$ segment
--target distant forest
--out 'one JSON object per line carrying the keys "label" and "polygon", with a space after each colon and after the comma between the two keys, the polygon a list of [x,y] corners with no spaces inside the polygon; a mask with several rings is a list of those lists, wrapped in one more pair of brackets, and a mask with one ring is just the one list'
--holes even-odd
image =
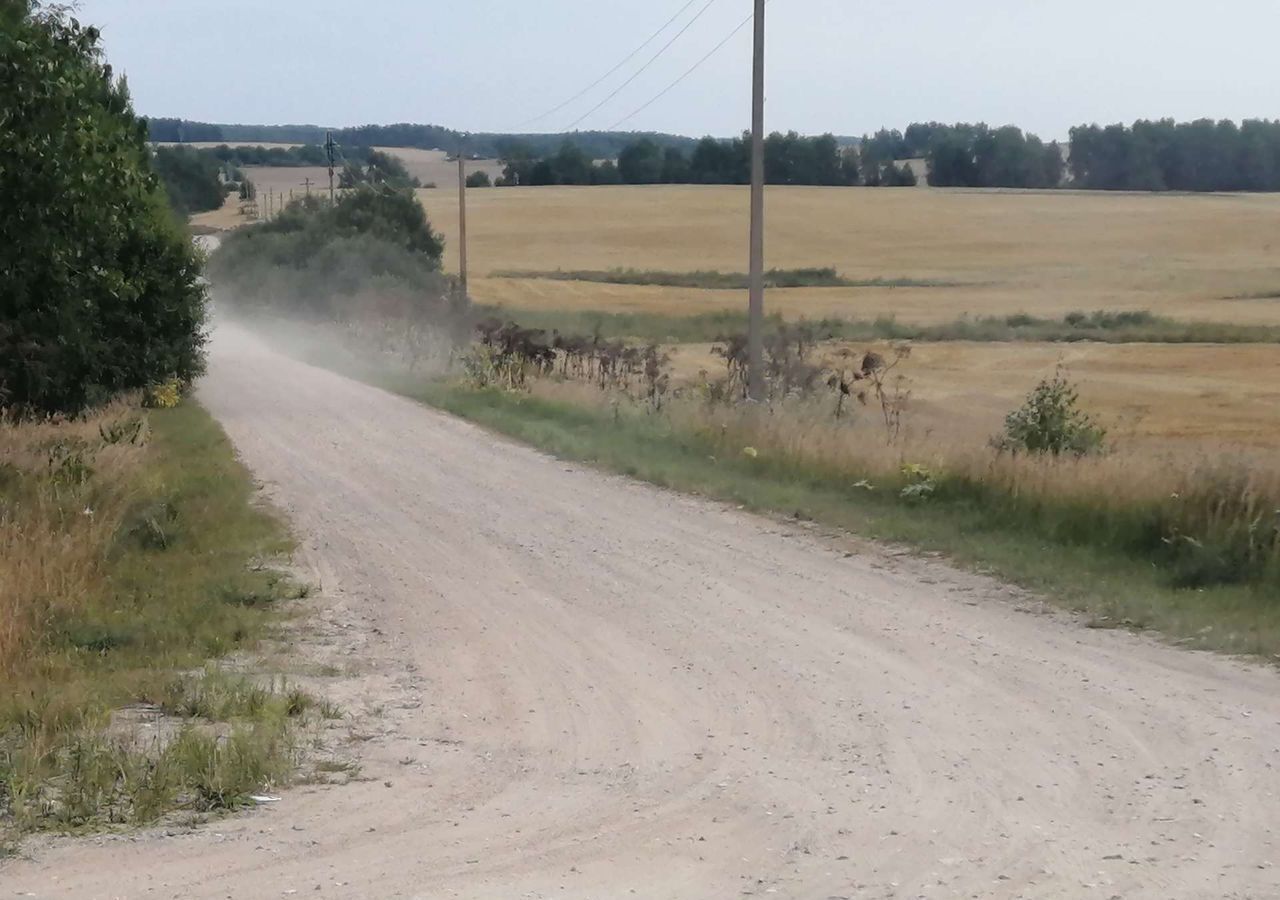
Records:
{"label": "distant forest", "polygon": [[[150,140],[157,142],[271,143],[324,144],[328,128],[309,125],[270,126],[210,124],[170,118],[148,119]],[[332,129],[334,140],[345,147],[388,147],[456,151],[463,137],[460,132],[439,126],[402,123]],[[557,150],[566,135],[473,133],[466,135],[466,151],[469,156],[488,158],[503,158],[517,145],[530,148],[537,154],[550,154]],[[677,147],[688,150],[696,143],[693,138],[661,133],[633,133],[585,131],[572,133],[573,140],[582,151],[594,158],[612,158],[617,156],[626,144],[644,136],[662,147]]]}
{"label": "distant forest", "polygon": [[[1280,191],[1280,120],[1174,122],[1142,120],[1131,125],[1073,127],[1067,147],[1010,126],[995,128],[982,124],[911,123],[904,131],[885,129],[859,139],[774,133],[766,143],[766,177],[771,184],[906,186],[917,178],[904,160],[924,159],[930,186],[957,187],[1050,188],[1151,191]],[[467,137],[468,155],[501,158],[507,167],[499,185],[703,183],[736,184],[749,180],[746,138],[696,140],[675,135],[608,132],[577,132],[557,135],[474,134]],[[287,155],[275,152],[271,164],[299,164],[316,158],[326,130],[316,126],[217,125],[172,119],[149,120],[152,141],[207,142],[285,142],[311,145]],[[461,134],[438,126],[399,124],[338,129],[333,133],[350,158],[371,146],[456,150]],[[232,162],[252,165],[248,153]]]}

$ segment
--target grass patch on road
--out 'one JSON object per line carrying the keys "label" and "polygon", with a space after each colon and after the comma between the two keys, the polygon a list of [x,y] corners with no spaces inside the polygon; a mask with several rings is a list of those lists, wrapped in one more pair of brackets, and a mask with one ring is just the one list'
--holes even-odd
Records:
{"label": "grass patch on road", "polygon": [[[684,272],[617,268],[606,270],[506,270],[494,272],[491,277],[513,279],[534,279],[624,285],[643,285],[708,290],[746,290],[749,286],[749,274],[711,270]],[[833,267],[770,269],[765,272],[765,286],[771,289],[802,288],[933,288],[968,286],[958,282],[904,277],[888,278],[854,279],[843,276]]]}
{"label": "grass patch on road", "polygon": [[[788,322],[778,315],[767,317],[766,330],[773,334],[788,325],[810,327],[818,339],[862,341],[888,340],[997,342],[1202,343],[1280,343],[1280,327],[1172,320],[1143,311],[1071,313],[1057,320],[1021,314],[995,317],[960,318],[948,323],[932,325],[908,324],[887,316],[871,320],[832,318]],[[650,313],[617,313],[600,311],[510,310],[500,307],[481,307],[480,315],[516,320],[522,327],[571,334],[598,334],[605,339],[625,339],[663,344],[712,342],[747,331],[747,316],[743,312],[720,311],[685,316]]]}
{"label": "grass patch on road", "polygon": [[1280,654],[1280,612],[1268,583],[1217,585],[1197,589],[1172,587],[1170,572],[1156,564],[1153,555],[1119,539],[1127,532],[1138,533],[1148,526],[1147,509],[1133,509],[1125,522],[1108,520],[1109,513],[1063,502],[1055,506],[1042,498],[996,497],[979,485],[941,478],[927,501],[903,489],[915,476],[873,478],[874,485],[780,453],[746,454],[743,446],[731,446],[714,430],[682,427],[669,417],[550,399],[542,396],[475,389],[455,384],[404,381],[391,386],[409,396],[562,457],[591,464],[669,488],[736,503],[750,509],[814,521],[868,537],[939,552],[960,563],[1024,587],[1080,613],[1091,626],[1152,629],[1190,647],[1273,657]]}
{"label": "grass patch on road", "polygon": [[209,660],[251,648],[281,620],[276,601],[300,596],[301,589],[271,566],[293,546],[282,522],[255,502],[255,486],[215,420],[190,400],[173,409],[142,410],[126,403],[74,421],[0,425],[0,678],[7,688],[0,698],[0,845],[34,829],[66,830],[150,821],[175,808],[201,812],[241,805],[251,792],[287,777],[297,754],[291,726],[313,708],[301,691],[204,668]]}

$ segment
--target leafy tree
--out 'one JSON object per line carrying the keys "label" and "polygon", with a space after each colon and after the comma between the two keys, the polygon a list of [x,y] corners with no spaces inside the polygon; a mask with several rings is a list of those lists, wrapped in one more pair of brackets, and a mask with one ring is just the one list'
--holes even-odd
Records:
{"label": "leafy tree", "polygon": [[555,173],[551,183],[570,185],[586,185],[591,183],[591,175],[592,161],[570,140],[566,139],[551,162]]}
{"label": "leafy tree", "polygon": [[363,166],[354,160],[345,163],[339,177],[339,187],[349,189],[364,184],[387,186],[396,189],[411,189],[421,187],[420,181],[410,175],[402,160],[390,154],[374,150],[367,150],[362,154],[364,162]]}
{"label": "leafy tree", "polygon": [[909,158],[910,154],[907,143],[902,133],[896,130],[881,129],[874,136],[862,138],[862,156],[864,162],[872,162],[879,164]]}
{"label": "leafy tree", "polygon": [[360,189],[344,195],[336,205],[327,209],[326,218],[334,235],[370,235],[402,247],[410,252],[422,254],[435,268],[439,267],[444,249],[443,238],[432,230],[422,206],[410,192],[381,187]]}
{"label": "leafy tree", "polygon": [[236,232],[226,239],[210,260],[209,271],[216,290],[224,291],[228,305],[242,309],[258,309],[345,321],[369,316],[387,319],[419,314],[456,312],[459,301],[450,283],[440,273],[444,242],[431,228],[424,211],[411,192],[365,185],[341,195],[334,206],[316,196],[294,200],[272,221]]}
{"label": "leafy tree", "polygon": [[194,212],[208,211],[220,208],[224,200],[225,192],[221,175],[222,167],[217,160],[187,147],[160,147],[155,150],[153,166],[166,190],[170,205],[176,214],[184,217]]}
{"label": "leafy tree", "polygon": [[4,122],[5,154],[0,170],[0,402],[19,412],[75,412],[122,392],[173,379],[189,381],[202,371],[204,300],[198,256],[167,208],[164,192],[152,171],[145,124],[135,116],[126,86],[103,61],[97,29],[82,25],[61,8],[40,9],[24,1],[0,3],[0,119]]}
{"label": "leafy tree", "polygon": [[596,185],[618,185],[622,183],[621,175],[615,163],[609,159],[597,165],[592,167],[591,184]]}
{"label": "leafy tree", "polygon": [[1185,123],[1167,119],[1156,121],[1139,120],[1131,126],[1116,124],[1107,126],[1087,125],[1071,129],[1070,168],[1076,186],[1101,190],[1280,191],[1280,121],[1250,120],[1240,123],[1204,119]]}
{"label": "leafy tree", "polygon": [[961,134],[949,133],[935,140],[928,157],[928,184],[937,187],[964,186],[977,186],[979,182],[979,172],[975,150],[971,144]]}
{"label": "leafy tree", "polygon": [[690,182],[690,165],[684,154],[677,147],[670,147],[665,150],[660,178],[663,183],[672,184],[684,184]]}
{"label": "leafy tree", "polygon": [[532,186],[546,186],[559,184],[554,165],[550,160],[543,159],[534,162],[529,172],[527,183]]}
{"label": "leafy tree", "polygon": [[628,184],[655,184],[661,180],[663,165],[662,149],[654,142],[646,138],[624,148],[618,157],[618,168],[623,181]]}
{"label": "leafy tree", "polygon": [[906,161],[899,165],[888,161],[882,168],[879,180],[880,186],[891,187],[916,187],[918,183],[918,178],[911,166]]}
{"label": "leafy tree", "polygon": [[481,170],[468,174],[465,180],[466,187],[471,188],[487,188],[492,186],[492,181],[490,175],[485,171]]}
{"label": "leafy tree", "polygon": [[843,150],[840,159],[841,183],[849,185],[857,185],[862,183],[863,179],[860,161],[860,155],[857,148],[850,147]]}

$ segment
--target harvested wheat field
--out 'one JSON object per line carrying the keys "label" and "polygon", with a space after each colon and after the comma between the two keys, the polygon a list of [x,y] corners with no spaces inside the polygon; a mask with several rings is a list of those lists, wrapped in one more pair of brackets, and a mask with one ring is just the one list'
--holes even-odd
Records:
{"label": "harvested wheat field", "polygon": [[[849,278],[944,282],[948,287],[805,288],[770,292],[769,307],[790,317],[871,317],[891,315],[908,322],[941,323],[961,315],[1032,314],[1057,317],[1074,310],[1147,310],[1176,319],[1280,324],[1280,297],[1255,297],[1280,294],[1280,198],[1275,195],[1175,195],[838,188],[773,188],[769,189],[767,262],[770,267],[834,266]],[[649,269],[742,271],[746,268],[747,189],[713,186],[476,189],[469,194],[469,247],[475,299],[512,308],[644,311],[680,314],[742,307],[743,292],[495,278],[503,270]],[[452,263],[456,265],[457,199],[444,190],[419,193],[434,226],[448,237]]]}
{"label": "harvested wheat field", "polygon": [[[1079,387],[1084,406],[1108,429],[1113,440],[1158,449],[1216,452],[1232,447],[1271,450],[1280,445],[1280,346],[1265,344],[1250,345],[1092,344],[942,342],[916,344],[899,369],[912,396],[908,420],[917,431],[930,429],[941,439],[980,444],[999,429],[1004,417],[1036,383],[1061,367]],[[696,383],[703,369],[713,376],[723,374],[724,363],[705,343],[671,347],[673,373],[679,382]],[[846,348],[860,359],[867,345],[834,343],[823,347],[817,358],[835,363]]]}
{"label": "harvested wheat field", "polygon": [[[377,150],[399,158],[404,164],[410,175],[418,178],[424,185],[434,183],[441,189],[457,189],[457,158],[451,159],[447,152],[440,150],[426,150],[411,148],[378,147]],[[466,164],[466,170],[468,174],[480,171],[486,172],[495,181],[502,173],[504,167],[497,160],[469,160]]]}

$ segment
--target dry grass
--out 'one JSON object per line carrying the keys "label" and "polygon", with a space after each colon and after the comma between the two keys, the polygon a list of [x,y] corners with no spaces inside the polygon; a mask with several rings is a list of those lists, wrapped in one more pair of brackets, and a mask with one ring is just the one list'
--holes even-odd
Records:
{"label": "dry grass", "polygon": [[[1212,454],[1244,449],[1273,450],[1280,445],[1280,345],[1236,345],[983,344],[947,342],[917,344],[904,368],[912,393],[912,407],[921,428],[950,440],[958,434],[981,441],[999,429],[1004,417],[1039,380],[1050,375],[1061,365],[1080,386],[1083,405],[1102,419],[1116,439],[1147,452],[1176,446],[1191,452]],[[668,348],[677,382],[694,383],[702,369],[718,376],[723,373],[724,361],[712,354],[710,344],[686,344]],[[831,357],[842,348],[867,349],[866,345],[826,344],[821,356]]]}
{"label": "dry grass", "polygon": [[[969,284],[962,288],[795,289],[770,292],[769,307],[790,317],[893,315],[908,322],[948,322],[960,315],[1004,315],[1022,312],[1056,318],[1074,310],[1144,310],[1174,318],[1241,323],[1280,324],[1280,300],[1223,298],[1276,292],[1280,285],[1273,235],[1280,229],[1280,197],[1272,195],[1151,195],[1072,192],[770,188],[767,265],[786,268],[834,266],[850,279],[907,278]],[[469,220],[473,294],[479,302],[526,309],[629,311],[687,314],[742,307],[742,292],[487,278],[500,270],[637,268],[677,271],[744,270],[747,192],[737,187],[660,186],[649,188],[516,188],[471,191]],[[456,266],[457,200],[448,192],[420,192],[433,224],[450,239],[449,264]]]}
{"label": "dry grass", "polygon": [[[259,698],[252,704],[222,704],[218,712],[173,710],[173,741],[140,744],[119,729],[122,706],[168,702],[179,688],[208,698],[213,681],[182,675],[207,661],[250,648],[280,617],[273,604],[299,591],[267,563],[290,546],[280,522],[253,503],[254,486],[216,423],[194,403],[148,412],[124,401],[75,420],[0,424],[0,684],[0,857],[16,834],[42,828],[68,829],[122,821],[149,821],[175,805],[207,810],[236,804],[251,787],[279,777],[294,764],[288,721],[306,711],[299,692],[257,690],[237,675],[235,697]],[[211,729],[206,718],[234,717],[235,729]]]}
{"label": "dry grass", "polygon": [[[11,678],[28,665],[52,622],[75,615],[93,595],[103,593],[112,545],[145,481],[146,429],[135,404],[121,402],[81,420],[22,424],[0,423],[0,489],[6,501],[0,509],[0,675]],[[137,435],[134,439],[105,444],[102,434]]]}

